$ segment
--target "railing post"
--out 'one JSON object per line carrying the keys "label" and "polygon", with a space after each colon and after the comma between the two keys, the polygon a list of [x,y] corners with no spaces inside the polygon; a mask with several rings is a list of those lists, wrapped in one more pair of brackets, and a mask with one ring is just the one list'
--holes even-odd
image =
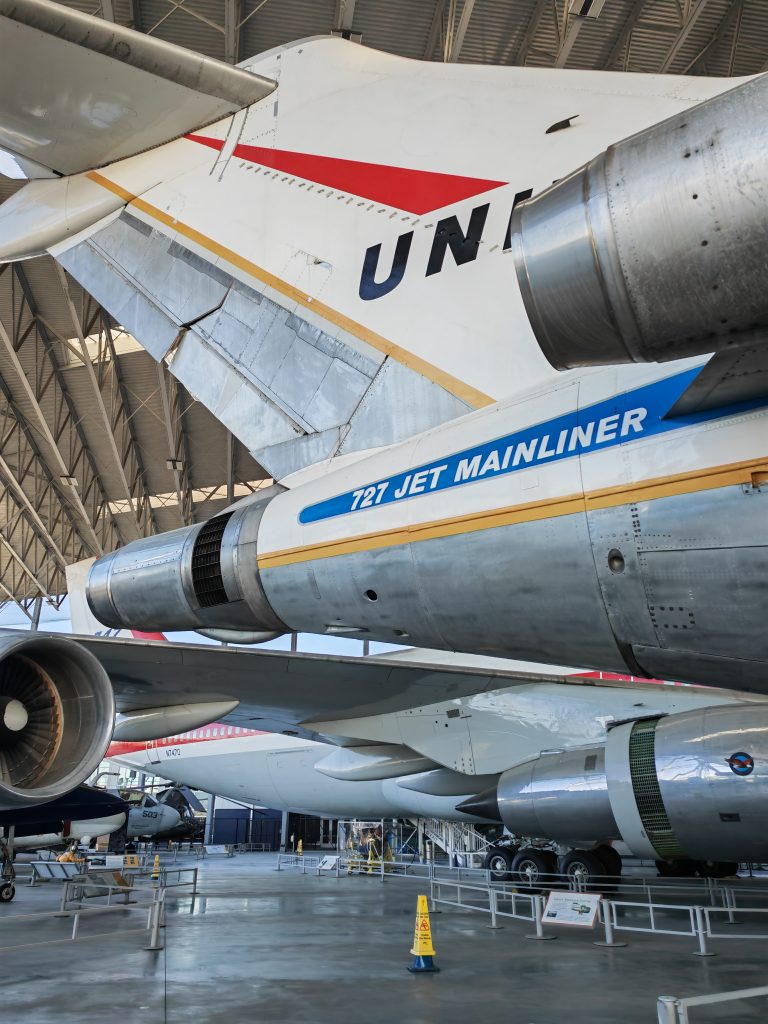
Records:
{"label": "railing post", "polygon": [[600,908],[605,930],[605,939],[602,941],[597,941],[593,944],[597,946],[610,947],[627,947],[627,942],[616,942],[614,938],[612,914],[613,912],[612,902],[604,899],[600,901]]}
{"label": "railing post", "polygon": [[79,927],[79,923],[80,915],[78,910],[74,916],[72,933],[71,937],[73,941],[76,939]]}
{"label": "railing post", "polygon": [[489,894],[491,918],[491,923],[488,928],[495,929],[501,929],[504,927],[497,924],[497,898],[498,894],[495,889],[489,888]]}
{"label": "railing post", "polygon": [[534,935],[525,935],[525,939],[542,940],[554,940],[558,936],[552,935],[544,934],[543,927],[544,897],[540,895],[532,895],[531,897],[534,920],[536,930]]}
{"label": "railing post", "polygon": [[695,913],[696,931],[699,944],[699,950],[695,951],[693,955],[704,957],[717,955],[707,950],[706,939],[706,929],[703,908],[697,906],[693,908]]}
{"label": "railing post", "polygon": [[658,1024],[677,1024],[677,1001],[676,997],[670,996],[659,996],[657,1000],[657,1016]]}
{"label": "railing post", "polygon": [[158,951],[162,949],[163,945],[160,938],[161,910],[161,905],[164,900],[164,891],[161,890],[155,893],[155,898],[152,904],[150,918],[151,921],[149,945],[145,948],[149,951]]}

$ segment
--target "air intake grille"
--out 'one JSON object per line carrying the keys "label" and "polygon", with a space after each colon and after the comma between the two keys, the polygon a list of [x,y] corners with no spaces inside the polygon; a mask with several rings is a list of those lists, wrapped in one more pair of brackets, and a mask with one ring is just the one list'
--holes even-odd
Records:
{"label": "air intake grille", "polygon": [[204,524],[195,541],[192,556],[192,579],[195,595],[201,607],[206,608],[221,604],[227,603],[228,599],[224,588],[221,570],[221,546],[224,532],[232,512],[213,518]]}
{"label": "air intake grille", "polygon": [[661,857],[665,859],[681,855],[682,851],[673,832],[663,804],[656,770],[655,755],[655,731],[659,719],[635,723],[629,739],[629,759],[634,795],[643,826],[650,841]]}

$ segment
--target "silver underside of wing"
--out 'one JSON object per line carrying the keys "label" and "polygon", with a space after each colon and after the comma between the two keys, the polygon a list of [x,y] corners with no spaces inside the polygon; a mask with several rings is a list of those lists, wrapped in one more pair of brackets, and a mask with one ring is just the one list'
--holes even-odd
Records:
{"label": "silver underside of wing", "polygon": [[66,176],[96,168],[154,147],[227,116],[267,96],[276,86],[272,81],[163,41],[46,0],[0,0],[0,149]]}

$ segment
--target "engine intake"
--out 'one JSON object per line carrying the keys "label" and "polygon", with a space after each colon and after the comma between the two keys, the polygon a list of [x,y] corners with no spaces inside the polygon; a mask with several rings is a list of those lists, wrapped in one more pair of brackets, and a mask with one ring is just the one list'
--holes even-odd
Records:
{"label": "engine intake", "polygon": [[263,642],[288,630],[273,611],[262,589],[257,561],[257,543],[261,519],[267,505],[282,489],[276,485],[205,523],[138,540],[96,560],[90,571],[86,591],[88,603],[95,617],[106,626],[151,631],[157,629],[193,629],[212,636],[240,642]]}
{"label": "engine intake", "polygon": [[528,315],[542,352],[557,370],[579,366],[670,360],[764,340],[768,319],[765,248],[768,223],[768,75],[763,75],[612,146],[585,166],[516,209],[512,226],[515,267]]}
{"label": "engine intake", "polygon": [[29,806],[53,800],[69,792],[84,781],[97,767],[107,748],[114,724],[114,699],[110,680],[98,660],[76,643],[66,638],[40,637],[11,633],[0,637],[0,810]]}

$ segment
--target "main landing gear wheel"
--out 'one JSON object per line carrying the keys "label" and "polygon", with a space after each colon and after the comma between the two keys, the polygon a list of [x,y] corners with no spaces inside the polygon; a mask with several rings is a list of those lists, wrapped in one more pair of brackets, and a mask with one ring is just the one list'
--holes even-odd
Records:
{"label": "main landing gear wheel", "polygon": [[490,871],[491,880],[495,882],[501,882],[509,880],[510,874],[510,870],[516,850],[503,847],[498,847],[490,850],[486,855],[484,861],[484,867]]}
{"label": "main landing gear wheel", "polygon": [[512,862],[512,881],[525,886],[527,891],[534,893],[540,892],[542,885],[551,884],[557,871],[557,860],[555,854],[551,851],[532,848],[525,848],[519,851]]}
{"label": "main landing gear wheel", "polygon": [[561,873],[565,875],[569,882],[574,882],[586,888],[605,878],[605,866],[597,854],[592,851],[573,850],[562,858],[560,867]]}
{"label": "main landing gear wheel", "polygon": [[6,903],[12,901],[15,895],[15,885],[10,881],[0,885],[0,902]]}
{"label": "main landing gear wheel", "polygon": [[688,878],[692,878],[696,876],[698,869],[697,862],[690,859],[683,859],[679,860],[656,860],[656,866],[660,877]]}
{"label": "main landing gear wheel", "polygon": [[622,873],[623,863],[621,855],[612,847],[607,844],[601,844],[590,852],[597,856],[604,866],[606,875],[612,878],[616,878],[620,877]]}
{"label": "main landing gear wheel", "polygon": [[697,861],[698,872],[700,876],[705,878],[720,879],[738,874],[738,862]]}

